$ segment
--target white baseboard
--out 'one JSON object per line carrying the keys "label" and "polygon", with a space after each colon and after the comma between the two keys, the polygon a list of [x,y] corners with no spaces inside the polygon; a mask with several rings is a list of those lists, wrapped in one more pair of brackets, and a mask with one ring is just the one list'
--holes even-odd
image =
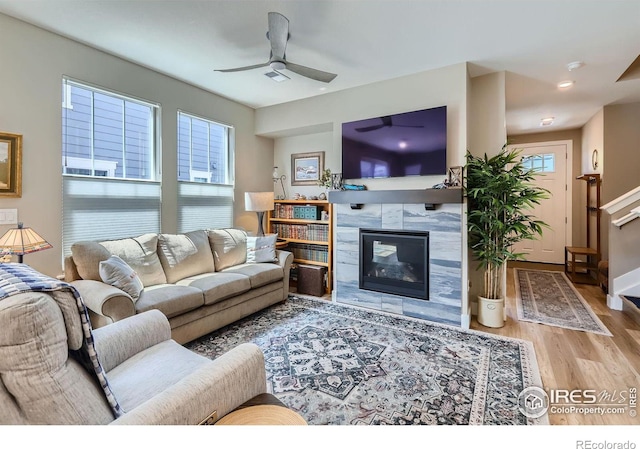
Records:
{"label": "white baseboard", "polygon": [[464,329],[470,329],[471,317],[471,315],[469,314],[462,314],[461,317],[461,328]]}
{"label": "white baseboard", "polygon": [[617,295],[613,296],[609,294],[607,296],[607,305],[610,309],[617,310],[623,310],[623,300]]}

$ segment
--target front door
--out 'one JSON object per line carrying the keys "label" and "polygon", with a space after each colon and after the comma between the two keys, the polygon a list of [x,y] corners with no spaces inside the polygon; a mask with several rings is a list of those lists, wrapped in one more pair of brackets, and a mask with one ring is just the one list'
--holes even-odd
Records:
{"label": "front door", "polygon": [[564,264],[564,249],[566,245],[568,211],[567,206],[567,160],[570,142],[546,142],[530,144],[510,145],[510,148],[516,148],[521,150],[521,156],[526,166],[534,168],[539,174],[536,178],[536,185],[545,188],[551,192],[550,198],[544,200],[531,211],[532,215],[548,224],[549,228],[543,228],[543,236],[535,240],[525,240],[514,245],[514,251],[524,253],[526,261],[559,264]]}

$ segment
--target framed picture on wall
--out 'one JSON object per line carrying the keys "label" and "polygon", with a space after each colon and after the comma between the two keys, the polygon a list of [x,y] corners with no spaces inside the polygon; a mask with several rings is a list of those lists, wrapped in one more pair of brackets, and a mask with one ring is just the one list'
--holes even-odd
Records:
{"label": "framed picture on wall", "polygon": [[291,185],[317,185],[324,168],[324,151],[320,152],[298,153],[291,155]]}
{"label": "framed picture on wall", "polygon": [[22,164],[21,160],[22,144],[22,135],[9,133],[0,133],[0,196],[5,197],[21,197],[21,186]]}

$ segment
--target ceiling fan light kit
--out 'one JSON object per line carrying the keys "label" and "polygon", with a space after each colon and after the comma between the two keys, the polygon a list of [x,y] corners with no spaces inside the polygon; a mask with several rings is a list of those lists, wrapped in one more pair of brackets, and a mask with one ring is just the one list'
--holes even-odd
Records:
{"label": "ceiling fan light kit", "polygon": [[277,73],[285,69],[307,78],[326,83],[330,82],[338,75],[331,73],[293,63],[286,59],[286,46],[290,36],[289,31],[289,20],[281,14],[276,12],[268,12],[268,28],[267,37],[271,46],[271,55],[269,61],[263,64],[254,65],[230,69],[220,69],[214,71],[223,72],[234,72],[250,70],[263,67],[269,67]]}

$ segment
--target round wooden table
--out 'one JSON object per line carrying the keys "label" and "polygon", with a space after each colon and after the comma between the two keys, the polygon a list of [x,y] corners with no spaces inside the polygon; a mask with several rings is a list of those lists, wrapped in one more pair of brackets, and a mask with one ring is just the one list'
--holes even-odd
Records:
{"label": "round wooden table", "polygon": [[226,415],[215,423],[217,425],[308,425],[303,417],[289,408],[278,405],[254,405],[236,410]]}

